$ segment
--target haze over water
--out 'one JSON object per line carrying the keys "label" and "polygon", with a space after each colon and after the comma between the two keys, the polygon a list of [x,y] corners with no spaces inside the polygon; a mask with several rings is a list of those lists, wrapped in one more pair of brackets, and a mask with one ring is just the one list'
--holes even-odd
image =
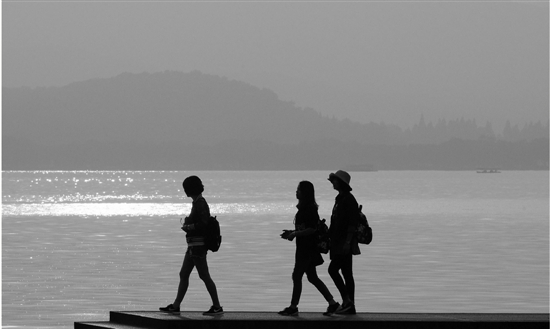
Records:
{"label": "haze over water", "polygon": [[[466,119],[499,132],[508,127],[512,135],[531,122],[548,123],[548,1],[161,1],[2,1],[3,160],[14,169],[73,168],[205,168],[201,162],[182,165],[183,160],[198,160],[182,145],[191,141],[186,132],[204,142],[212,142],[214,131],[222,142],[234,140],[235,149],[221,143],[220,154],[198,146],[211,168],[240,169],[256,160],[235,152],[241,148],[265,160],[264,153],[294,163],[289,148],[266,150],[273,141],[263,137],[255,113],[277,109],[252,101],[260,94],[226,92],[238,84],[249,84],[277,102],[292,104],[310,114],[341,119],[350,125],[374,123],[407,129],[417,124]],[[291,228],[296,209],[295,188],[303,178],[314,182],[321,216],[328,219],[335,195],[324,171],[201,172],[151,171],[3,171],[2,176],[2,325],[6,328],[73,328],[73,321],[106,320],[110,310],[155,310],[173,301],[186,242],[178,220],[190,211],[190,200],[183,195],[181,182],[187,175],[198,174],[206,184],[205,197],[222,225],[222,250],[207,257],[225,311],[279,311],[290,302],[294,244],[279,238],[280,230]],[[374,239],[354,261],[358,312],[549,312],[549,212],[548,171],[508,171],[480,176],[473,170],[457,172],[384,171],[352,174],[352,187],[374,230]],[[482,148],[442,148],[430,160],[421,146],[397,152],[353,151],[388,162],[376,169],[473,169],[485,154],[504,159],[507,169],[548,169],[547,139],[542,152],[514,139],[513,152],[484,135],[474,139]],[[171,86],[152,83],[141,91],[134,83],[136,76],[168,73],[200,73],[236,83],[212,93],[195,79],[190,86],[167,93]],[[321,142],[313,160],[324,168],[350,165],[346,153],[324,153],[328,148],[345,151],[346,147],[321,141],[327,138],[342,142],[345,132],[327,136],[328,129],[312,127]],[[211,305],[203,283],[193,274],[184,310],[206,310]],[[323,299],[306,281],[299,310],[321,312],[326,308]],[[327,273],[328,256],[318,272],[335,297],[338,293]],[[289,135],[289,125],[298,121],[277,125],[265,115],[270,127]],[[462,167],[432,166],[441,158],[456,166],[470,156],[474,157]],[[391,147],[387,136],[359,141]],[[153,161],[134,167],[116,161],[124,157],[133,166],[141,156]],[[202,101],[193,104],[186,91],[221,104]],[[205,117],[203,109],[217,110],[229,116]],[[411,168],[410,152],[422,164]],[[239,112],[247,101],[253,111]],[[243,117],[252,118],[249,125],[240,126]],[[502,166],[492,159],[482,166]],[[237,159],[229,165],[225,151]],[[313,121],[297,124],[299,132]],[[218,120],[225,126],[203,125]],[[236,137],[241,132],[251,133],[246,139]],[[371,164],[364,159],[356,159],[357,164]],[[137,143],[133,149],[121,141]],[[527,168],[520,160],[533,160]],[[209,135],[197,137],[195,130]]]}
{"label": "haze over water", "polygon": [[115,77],[123,73],[162,72],[168,70],[187,72],[196,70],[241,81],[272,90],[284,100],[295,102],[300,107],[310,107],[324,115],[345,118],[361,123],[382,122],[409,128],[418,121],[422,113],[429,122],[462,118],[475,119],[483,126],[488,120],[500,132],[507,120],[522,127],[526,122],[548,121],[548,1],[542,1],[305,1],[259,1],[176,2],[143,1],[65,1],[3,1],[3,84],[7,87],[39,87],[62,86],[91,79]]}
{"label": "haze over water", "polygon": [[[328,172],[3,172],[2,182],[3,296],[3,326],[72,328],[73,321],[106,320],[110,310],[154,310],[171,302],[174,298],[185,247],[184,234],[179,228],[179,219],[190,211],[190,199],[184,197],[180,183],[187,175],[198,174],[204,181],[206,198],[222,226],[223,241],[221,250],[208,256],[212,275],[218,287],[222,304],[227,311],[279,311],[290,302],[294,244],[279,238],[280,230],[291,228],[296,204],[294,193],[299,180],[307,179],[314,183],[321,216],[328,219],[336,194],[327,180]],[[357,308],[359,312],[548,312],[548,240],[549,232],[547,171],[512,171],[499,174],[478,174],[474,172],[383,171],[352,174],[353,192],[364,208],[375,234],[371,245],[362,247],[362,255],[353,258],[357,287]],[[194,272],[184,305],[184,310],[207,310],[210,303],[205,287]],[[321,312],[326,307],[321,295],[306,281],[299,310]],[[325,263],[318,268],[321,278],[336,297],[337,291],[327,273],[329,258],[325,256]]]}

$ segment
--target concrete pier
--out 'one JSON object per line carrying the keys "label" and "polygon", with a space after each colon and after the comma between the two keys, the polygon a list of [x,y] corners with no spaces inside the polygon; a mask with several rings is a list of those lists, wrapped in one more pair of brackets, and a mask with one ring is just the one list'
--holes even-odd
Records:
{"label": "concrete pier", "polygon": [[404,328],[443,329],[469,329],[476,328],[491,329],[549,329],[549,313],[530,314],[520,313],[515,314],[447,313],[361,313],[355,315],[334,315],[330,317],[324,316],[320,313],[304,312],[292,317],[278,315],[276,312],[227,312],[223,315],[213,316],[205,316],[200,312],[193,312],[167,313],[148,311],[133,311],[117,312],[111,311],[109,322],[75,322],[74,329],[96,329],[100,328],[123,329],[143,328],[154,329],[174,329],[178,328],[193,329],[318,329],[373,329],[378,328],[397,329]]}

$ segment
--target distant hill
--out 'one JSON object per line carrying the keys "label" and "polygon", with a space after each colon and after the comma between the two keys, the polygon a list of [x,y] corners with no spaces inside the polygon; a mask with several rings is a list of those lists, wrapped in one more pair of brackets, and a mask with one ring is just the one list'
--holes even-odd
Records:
{"label": "distant hill", "polygon": [[92,141],[141,142],[148,143],[171,142],[201,143],[212,144],[227,140],[258,140],[292,144],[308,141],[336,138],[343,141],[366,141],[375,138],[375,134],[363,125],[322,116],[314,110],[298,108],[291,102],[281,101],[274,92],[241,82],[197,72],[184,73],[167,71],[162,73],[124,74],[108,79],[95,79],[54,88],[31,88],[3,89],[3,135],[31,140],[43,144],[54,144]]}
{"label": "distant hill", "polygon": [[[108,79],[96,79],[75,83],[62,87],[38,88],[3,88],[2,121],[2,164],[4,170],[65,169],[124,169],[149,170],[214,169],[240,169],[247,170],[363,168],[388,169],[469,169],[481,166],[518,169],[548,169],[548,125],[535,124],[521,130],[516,126],[507,125],[508,140],[499,141],[489,125],[478,127],[474,121],[440,121],[434,126],[421,120],[413,129],[403,130],[398,126],[374,123],[362,124],[326,117],[309,108],[299,108],[291,102],[280,100],[274,92],[244,83],[195,71],[188,73],[166,71],[158,73],[124,74]],[[515,136],[529,136],[530,140],[514,141]]]}

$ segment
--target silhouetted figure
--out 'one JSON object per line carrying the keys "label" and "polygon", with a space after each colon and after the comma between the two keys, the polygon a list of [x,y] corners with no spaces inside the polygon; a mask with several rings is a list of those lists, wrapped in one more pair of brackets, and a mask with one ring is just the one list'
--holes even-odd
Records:
{"label": "silhouetted figure", "polygon": [[309,282],[313,284],[323,296],[329,304],[327,310],[323,315],[332,315],[341,305],[334,301],[333,297],[326,286],[319,278],[316,271],[316,266],[323,264],[323,259],[317,248],[317,237],[315,235],[319,219],[318,210],[318,206],[315,200],[314,187],[312,183],[308,181],[303,181],[297,186],[296,197],[299,201],[297,206],[298,210],[294,218],[295,230],[290,231],[286,230],[281,234],[282,238],[292,241],[296,236],[296,242],[295,265],[292,275],[293,287],[292,297],[290,306],[279,312],[279,314],[290,316],[298,315],[298,306],[302,290],[302,279],[304,274],[306,274]]}
{"label": "silhouetted figure", "polygon": [[184,298],[188,288],[190,275],[194,267],[196,266],[199,276],[204,282],[212,300],[213,306],[207,311],[202,314],[207,315],[217,315],[225,313],[219,302],[216,285],[210,276],[206,257],[207,255],[207,248],[205,245],[205,232],[210,215],[209,207],[202,194],[204,187],[199,177],[195,176],[189,176],[183,182],[183,188],[187,196],[192,198],[192,207],[190,215],[184,219],[181,229],[187,233],[186,236],[188,246],[179,275],[180,279],[177,295],[173,303],[165,307],[158,308],[162,311],[167,312],[179,312],[181,304]]}
{"label": "silhouetted figure", "polygon": [[333,185],[334,189],[339,192],[335,200],[335,204],[332,211],[331,222],[329,229],[330,243],[330,257],[331,261],[328,271],[341,295],[343,301],[341,309],[336,312],[339,314],[356,314],[355,303],[354,305],[355,284],[353,275],[352,262],[353,255],[360,254],[357,240],[355,236],[355,232],[359,210],[357,201],[351,193],[352,189],[349,184],[351,179],[350,175],[344,171],[340,170],[329,175],[329,180]]}

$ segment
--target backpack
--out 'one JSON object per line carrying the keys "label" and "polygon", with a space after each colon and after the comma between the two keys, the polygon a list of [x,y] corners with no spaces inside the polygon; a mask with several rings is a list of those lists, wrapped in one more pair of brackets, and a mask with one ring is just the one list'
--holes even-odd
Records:
{"label": "backpack", "polygon": [[221,232],[219,223],[216,216],[211,216],[206,226],[205,241],[205,245],[207,249],[213,252],[217,252],[219,250],[222,240]]}
{"label": "backpack", "polygon": [[358,222],[357,226],[356,235],[358,242],[359,243],[363,244],[367,244],[367,245],[371,243],[373,236],[372,230],[368,223],[366,215],[362,212],[362,205],[360,205],[359,208]]}
{"label": "backpack", "polygon": [[329,230],[325,219],[320,220],[319,218],[317,225],[316,235],[317,237],[317,247],[318,251],[322,253],[327,254],[330,248],[330,240],[329,236],[328,231]]}

